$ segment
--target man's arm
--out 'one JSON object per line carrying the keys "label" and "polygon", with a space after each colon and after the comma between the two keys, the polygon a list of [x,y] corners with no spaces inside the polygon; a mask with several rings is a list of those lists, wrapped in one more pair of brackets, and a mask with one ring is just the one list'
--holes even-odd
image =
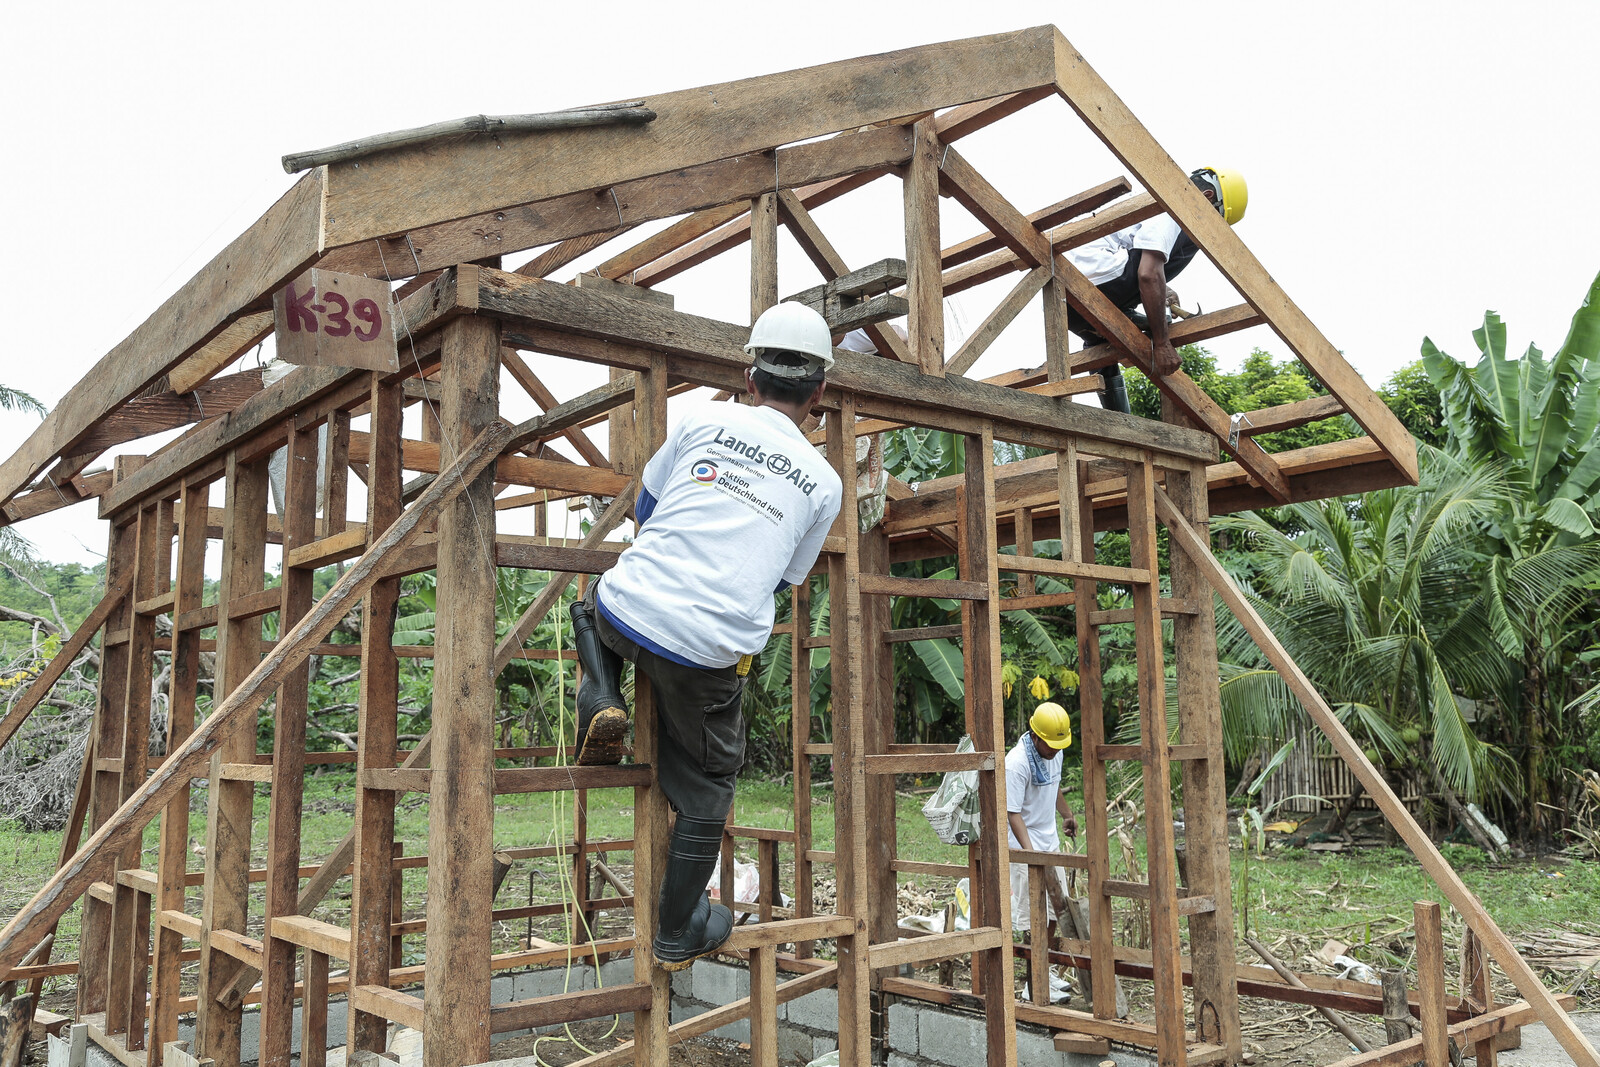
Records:
{"label": "man's arm", "polygon": [[1151,336],[1155,372],[1160,375],[1168,375],[1180,369],[1180,360],[1169,338],[1167,316],[1167,287],[1165,275],[1166,256],[1154,249],[1143,249],[1137,273],[1140,293]]}
{"label": "man's arm", "polygon": [[1032,851],[1033,847],[1029,833],[1020,812],[1007,812],[1008,824],[1021,849]]}
{"label": "man's arm", "polygon": [[1066,792],[1059,792],[1057,798],[1057,807],[1058,815],[1062,821],[1062,826],[1066,836],[1074,838],[1077,836],[1077,821]]}

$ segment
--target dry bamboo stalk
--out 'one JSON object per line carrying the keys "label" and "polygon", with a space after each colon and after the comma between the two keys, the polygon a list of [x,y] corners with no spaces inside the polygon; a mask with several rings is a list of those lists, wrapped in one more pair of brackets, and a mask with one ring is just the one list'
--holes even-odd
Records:
{"label": "dry bamboo stalk", "polygon": [[284,155],[281,161],[285,171],[292,174],[315,167],[354,160],[385,150],[418,144],[453,135],[535,131],[622,124],[641,125],[655,120],[656,112],[643,106],[643,100],[625,103],[600,105],[565,111],[505,116],[476,115],[410,129],[381,134],[320,149]]}

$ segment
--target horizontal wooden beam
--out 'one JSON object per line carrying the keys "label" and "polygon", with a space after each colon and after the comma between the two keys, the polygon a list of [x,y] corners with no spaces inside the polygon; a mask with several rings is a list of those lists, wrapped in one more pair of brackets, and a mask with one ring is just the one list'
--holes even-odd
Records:
{"label": "horizontal wooden beam", "polygon": [[[370,374],[364,371],[306,366],[296,370],[248,400],[227,419],[203,423],[153,457],[101,498],[101,518],[110,517],[151,492],[159,491],[222,455],[226,450],[261,435],[283,432],[283,421],[339,389],[353,387],[351,404],[358,403]],[[417,335],[470,308],[478,290],[476,272],[480,269],[469,265],[445,272],[429,286],[402,301],[395,313],[398,328]]]}
{"label": "horizontal wooden beam", "polygon": [[[863,404],[889,407],[909,404],[967,417],[996,418],[1015,425],[1020,432],[1040,429],[1195,459],[1215,459],[1216,441],[1196,431],[960,379],[933,378],[881,357],[836,350],[829,391],[854,392]],[[606,339],[603,352],[634,346],[705,361],[721,381],[741,380],[750,358],[742,351],[750,333],[747,328],[580,288],[480,268],[479,312],[503,318],[513,330],[539,328],[581,338]],[[518,429],[518,440],[543,434],[545,424],[532,420]],[[553,348],[562,339],[549,336],[540,343]],[[679,366],[684,377],[691,378],[690,367]],[[621,351],[606,358],[627,357]]]}
{"label": "horizontal wooden beam", "polygon": [[412,147],[326,168],[325,224],[328,246],[350,244],[499,209],[506,204],[530,204],[586,190],[604,190],[627,181],[896,119],[903,116],[1042,86],[1053,81],[1057,33],[1051,26],[936,44],[650,97],[645,101],[658,117],[642,127],[608,126],[463,139],[444,154],[434,146]]}
{"label": "horizontal wooden beam", "polygon": [[263,389],[260,370],[250,370],[197,384],[192,391],[185,393],[169,391],[133,400],[99,420],[86,437],[73,446],[77,452],[100,452],[137,439],[229,413]]}

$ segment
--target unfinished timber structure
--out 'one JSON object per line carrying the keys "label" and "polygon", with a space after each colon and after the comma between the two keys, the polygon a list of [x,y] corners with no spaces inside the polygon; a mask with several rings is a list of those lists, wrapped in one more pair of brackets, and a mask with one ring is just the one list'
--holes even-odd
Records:
{"label": "unfinished timber structure", "polygon": [[[391,1020],[421,1030],[428,1067],[487,1062],[492,1033],[629,1012],[635,1041],[584,1062],[665,1065],[671,1042],[748,1015],[754,1064],[776,1064],[775,1005],[813,989],[837,987],[842,1063],[872,1061],[874,1002],[897,996],[974,1007],[985,1016],[989,1064],[1016,1064],[1015,1023],[1044,1024],[1075,1042],[1132,1042],[1166,1066],[1237,1061],[1241,994],[1377,1013],[1374,987],[1235,964],[1212,593],[1245,624],[1474,933],[1469,988],[1446,998],[1442,949],[1428,953],[1414,1000],[1422,1036],[1346,1063],[1445,1062],[1447,1039],[1477,1044],[1480,1065],[1494,1062],[1494,1035],[1535,1018],[1549,1024],[1580,1065],[1600,1067],[1593,1050],[1411,818],[1210,554],[1209,514],[1416,481],[1413,440],[1086,62],[1053,27],[1038,27],[653,97],[645,124],[465,135],[316,168],[107,356],[0,469],[7,522],[91,498],[110,527],[106,599],[0,726],[2,744],[85,642],[104,632],[98,714],[58,872],[0,932],[0,979],[77,973],[78,1011],[94,1041],[131,1066],[171,1063],[180,1014],[197,1014],[193,1057],[238,1063],[244,1005],[260,1002],[261,1063],[287,1065],[298,1017],[305,1064],[320,1063],[331,993],[349,996],[349,1052],[382,1053]],[[668,816],[652,772],[657,727],[641,682],[632,765],[564,767],[556,750],[496,748],[495,676],[513,657],[563,654],[523,645],[566,583],[612,565],[641,461],[665,439],[670,397],[693,390],[741,391],[748,326],[677,312],[663,284],[715,255],[749,255],[751,316],[816,279],[779,282],[776,249],[780,226],[803,248],[824,283],[805,295],[841,330],[864,326],[880,354],[839,353],[817,441],[843,478],[845,507],[813,581],[795,588],[798,619],[813,596],[830,598],[828,634],[793,633],[795,823],[783,832],[729,826],[727,841],[756,838],[765,875],[758,923],[739,927],[727,950],[750,961],[751,996],[673,1026],[668,976],[637,950],[631,984],[491,1005],[493,971],[634,950],[632,938],[586,941],[578,913],[625,909],[648,938]],[[1004,825],[1000,613],[1041,606],[1074,611],[1080,659],[1086,853],[1013,853],[995,832],[937,865],[897,858],[893,775],[978,770],[984,829]],[[1325,397],[1232,419],[1184,373],[1157,379],[1169,417],[1151,422],[1073,403],[1112,362],[1148,368],[1151,344],[1061,253],[1161,212],[1171,213],[1238,292],[1238,304],[1174,324],[1175,344],[1265,324],[1328,389]],[[399,371],[304,365],[275,383],[220,373],[273,330],[272,296],[312,267],[393,281]],[[1128,171],[1031,214],[1007,201],[957,147],[967,134],[1058,96]],[[354,824],[326,863],[302,868],[300,836],[306,753],[307,657],[360,654],[360,724]],[[491,924],[538,910],[494,908],[494,852],[565,858],[585,888],[596,851],[632,851],[637,895],[573,901],[573,943],[491,956]],[[965,475],[890,495],[885,522],[864,532],[857,521],[857,439],[906,425],[962,434],[968,458],[992,456],[996,440],[1048,450],[1039,460],[968,463]],[[972,754],[895,739],[892,643],[960,636]],[[537,846],[494,839],[498,793],[633,788],[632,838],[595,842],[578,816],[571,843]],[[904,253],[853,272],[813,219],[813,209],[880,179],[903,186]],[[1142,741],[1109,744],[1101,726],[1099,626],[1135,624]],[[1149,876],[1137,884],[1110,876],[1105,768],[1120,759],[1142,767]],[[970,877],[971,929],[902,939],[896,913],[896,878],[909,872]],[[1077,867],[1087,880],[1092,936],[1051,945],[1041,933],[1046,866]],[[406,750],[397,743],[397,656],[431,656],[436,699],[430,737]],[[401,576],[432,569],[439,589],[435,646],[397,649],[390,634]],[[1022,368],[980,381],[963,376],[1002,330],[1030,307],[1044,318],[1044,350]],[[944,298],[1000,277],[1015,283],[954,354],[944,346]],[[555,537],[516,508],[587,495],[615,498],[580,543]],[[557,579],[496,644],[496,568],[548,569]],[[1254,435],[1348,413],[1365,437],[1272,455]],[[158,648],[174,660],[167,756],[149,759],[150,666]],[[835,851],[813,848],[809,768],[815,755],[833,759]],[[907,596],[959,600],[960,622],[912,632],[892,628],[890,601]],[[810,649],[831,648],[832,742],[809,737]],[[424,794],[431,828],[423,855],[395,852],[396,797]],[[1092,1011],[1048,1003],[1047,961],[1091,971]],[[1032,864],[1032,937],[1015,943],[1008,908],[1008,863]],[[545,388],[567,360],[610,368],[605,385],[564,400]],[[41,948],[65,910],[83,902],[80,958],[54,963]],[[1153,983],[1154,1023],[1116,1018],[1117,976]],[[1115,945],[1114,905],[1147,902],[1152,948]],[[101,452],[193,422],[155,453],[86,475]],[[429,893],[423,921],[395,915],[399,872],[425,866]],[[970,986],[904,977],[901,965],[970,958]],[[940,232],[940,197],[957,200],[984,229],[952,244]],[[1181,879],[1174,849],[1169,768],[1184,784],[1187,856]],[[1174,631],[1179,725],[1167,730],[1162,625]],[[955,579],[902,578],[894,561],[955,555]],[[189,849],[190,792],[196,778],[207,788],[204,857]],[[311,918],[318,901],[348,877],[349,927]],[[543,412],[515,426],[500,416],[502,388],[526,390]],[[1109,344],[1069,352],[1067,306],[1090,320]],[[1128,566],[1095,560],[1097,530],[1129,532]],[[366,620],[359,649],[327,643],[334,624],[359,604]],[[250,868],[256,791],[270,798],[263,870]],[[211,714],[195,723],[200,653],[217,657]],[[1488,994],[1486,958],[1502,967],[1526,1000],[1498,1006]],[[568,285],[548,276],[612,241],[615,254]],[[268,457],[287,453],[283,506],[268,508]],[[794,860],[793,908],[776,907],[779,855]],[[815,909],[813,879],[830,870],[838,886],[832,914]],[[221,584],[207,603],[203,560],[220,539]],[[332,590],[313,596],[315,568],[350,561]],[[1099,610],[1100,585],[1131,591],[1132,609]],[[282,545],[282,584],[263,587],[268,543]],[[365,522],[348,517],[351,473],[366,483]],[[274,750],[257,752],[257,720],[270,697]],[[199,960],[198,993],[180,988],[180,963]],[[1017,998],[1016,956],[1034,962],[1025,997]],[[1060,536],[1060,559],[1034,556],[1035,541]],[[409,936],[426,962],[403,967],[398,948]],[[424,409],[420,438],[402,432],[412,404]],[[539,254],[510,272],[499,257],[534,248]],[[1070,584],[1070,592],[1039,592],[1038,575]],[[1157,527],[1169,531],[1170,564],[1157,557]],[[675,218],[641,241],[630,230]],[[584,432],[605,423],[604,450]],[[905,338],[882,326],[905,315]]]}

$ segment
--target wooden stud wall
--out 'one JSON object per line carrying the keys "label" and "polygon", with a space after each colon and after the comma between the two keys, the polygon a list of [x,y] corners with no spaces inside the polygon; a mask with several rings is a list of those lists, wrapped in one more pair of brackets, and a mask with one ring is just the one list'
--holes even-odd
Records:
{"label": "wooden stud wall", "polygon": [[[1212,588],[1229,595],[1198,549],[1157,566],[1157,525],[1203,534],[1210,511],[1413,476],[1414,456],[1347,365],[1192,192],[1145,131],[1050,27],[795,72],[809,86],[851,78],[865,103],[831,95],[828,115],[789,116],[769,82],[725,85],[711,142],[665,137],[595,203],[604,161],[576,152],[518,178],[548,201],[485,212],[494,196],[460,170],[481,145],[307,177],[227,254],[250,272],[215,263],[122,346],[113,383],[81,389],[0,473],[8,522],[97,494],[111,525],[100,686],[89,753],[74,809],[92,835],[80,852],[71,821],[59,874],[0,935],[3,976],[78,973],[78,1013],[125,1064],[157,1067],[184,1011],[197,1010],[196,1055],[236,1063],[245,1004],[261,1003],[261,1062],[287,1065],[297,1004],[306,1064],[320,1065],[329,994],[350,997],[349,1051],[383,1052],[391,1021],[422,1028],[427,1063],[454,1067],[486,1061],[492,1032],[628,1011],[637,1039],[584,1062],[665,1065],[671,1042],[750,1016],[753,1064],[776,1067],[775,1005],[818,987],[837,986],[842,1058],[864,1064],[881,1051],[888,998],[910,997],[982,1010],[988,1063],[1015,1064],[1017,1021],[1150,1047],[1164,1067],[1239,1058],[1239,993],[1351,1007],[1371,998],[1347,982],[1293,987],[1234,963]],[[567,770],[552,749],[495,748],[495,675],[512,658],[571,654],[521,646],[574,577],[608,569],[640,467],[667,437],[667,397],[690,387],[742,394],[746,328],[676,312],[670,296],[648,288],[748,240],[751,320],[779,299],[778,228],[785,227],[827,282],[850,272],[810,211],[891,172],[902,179],[909,336],[867,327],[881,355],[840,354],[818,440],[844,485],[842,514],[824,550],[830,630],[809,634],[819,589],[808,579],[792,591],[793,830],[727,826],[725,886],[736,845],[755,843],[763,890],[727,949],[751,964],[751,997],[672,1025],[669,981],[646,950],[669,827],[653,773],[658,726],[647,681],[638,680],[633,766]],[[1148,343],[1060,254],[1165,209],[1199,228],[1249,302],[1174,327],[1177,344],[1267,323],[1303,354],[1338,395],[1309,406],[1253,413],[1258,430],[1356,412],[1373,438],[1270,456],[1249,435],[1227,444],[1237,463],[1214,464],[1227,416],[1181,373],[1161,382],[1168,421],[1150,422],[1072,404],[1112,362],[1148,363]],[[1071,607],[1079,650],[1084,854],[1019,853],[988,832],[956,864],[902,862],[894,835],[894,774],[976,769],[985,828],[1006,821],[999,637],[1002,611]],[[397,376],[309,367],[266,389],[243,388],[228,418],[210,420],[148,460],[124,458],[111,476],[78,476],[103,442],[189,415],[186,395],[262,335],[251,305],[311,261],[362,270],[386,243],[382,271],[416,269],[395,303],[415,361]],[[1155,195],[1115,179],[1031,214],[1012,206],[951,143],[1053,92],[1116,118],[1083,117]],[[361,685],[353,829],[324,865],[301,866],[301,801],[306,753],[309,653],[359,655]],[[494,795],[557,789],[576,791],[572,844],[503,848],[501,856],[569,863],[580,892],[571,904],[495,909]],[[892,643],[960,636],[972,757],[895,740]],[[965,473],[893,499],[884,525],[863,532],[857,518],[857,438],[907,424],[958,433],[967,452]],[[1420,995],[1426,1056],[1437,1060],[1446,1030],[1488,1049],[1496,1028],[1554,1015],[1556,1001],[1493,1005],[1482,951],[1473,958],[1471,1007],[1445,1007],[1440,954],[1430,949]],[[632,951],[635,981],[618,988],[490,1007],[491,972]],[[1141,761],[1149,876],[1141,883],[1114,878],[1107,840],[1107,765],[1118,758]],[[1142,726],[1138,745],[1106,744],[1098,627],[1134,623]],[[971,929],[902,940],[895,895],[901,873],[969,876]],[[1038,294],[1044,325],[1042,364],[974,383],[963,376]],[[398,656],[433,656],[437,734],[398,750]],[[391,643],[401,576],[437,569],[437,645],[399,650]],[[945,358],[943,298],[1018,271],[1021,277],[957,353]],[[1052,944],[1045,919],[1047,867],[1082,870],[1089,931]],[[552,570],[551,589],[495,644],[496,566]],[[489,956],[496,919],[568,914],[570,943]],[[547,504],[589,492],[622,497],[579,544],[547,537]],[[634,788],[633,838],[592,841],[583,808],[587,788]],[[691,213],[565,287],[542,276],[646,221]],[[521,352],[606,366],[607,385],[560,402]],[[166,761],[147,767],[151,666],[168,649],[174,657]],[[18,963],[79,897],[84,932],[77,963]],[[836,849],[812,848],[811,759],[832,758]],[[894,631],[895,596],[959,599],[960,625]],[[404,857],[394,836],[399,792],[425,793],[430,818],[426,855]],[[831,649],[833,743],[811,740],[811,653]],[[515,273],[471,254],[491,216],[511,248],[558,242]],[[1048,962],[1089,970],[1090,1012],[1048,1005]],[[1114,897],[1149,908],[1153,946],[1141,955],[1115,943]],[[900,978],[901,964],[970,957],[970,988]],[[204,777],[209,815],[202,870],[189,871],[189,780]],[[1154,983],[1156,1024],[1118,1019],[1118,976]],[[942,248],[939,196],[954,196],[987,231]],[[1012,943],[1010,862],[1029,864],[1030,940]],[[332,612],[361,597],[365,622],[360,648],[324,644]],[[1179,882],[1168,785],[1172,761],[1180,764],[1187,809],[1185,877]],[[513,429],[499,419],[502,366],[542,413]],[[955,554],[960,577],[942,581],[893,576],[894,561]],[[1179,733],[1167,736],[1162,619],[1173,619]],[[700,93],[660,99],[665,132],[708,121]],[[1501,966],[1525,980],[1491,920],[1464,899],[1458,905]],[[422,866],[429,881],[425,920],[398,915],[403,872]],[[352,879],[348,930],[310,917],[346,872]],[[1084,312],[1111,344],[1069,354],[1066,305]],[[288,458],[284,515],[267,515],[266,458],[281,447]],[[196,729],[199,655],[216,649],[214,717]],[[269,790],[265,869],[249,869],[256,787]],[[1127,529],[1131,566],[1097,563],[1094,532]],[[598,915],[630,908],[642,938],[594,939]],[[273,753],[254,751],[266,677],[276,697]],[[202,604],[207,538],[221,535],[219,602]],[[498,511],[533,505],[533,537],[497,533]],[[356,563],[320,602],[312,597],[314,569],[342,559]],[[995,467],[995,440],[1044,447],[1049,456]],[[398,180],[415,191],[399,239],[384,190]],[[813,882],[832,864],[838,915],[816,915]],[[342,248],[324,249],[310,221],[335,203]],[[350,471],[367,483],[367,523],[346,520]],[[603,857],[631,850],[638,892],[628,892]],[[283,545],[283,584],[263,590],[266,544]],[[793,908],[778,905],[780,855],[794,851]],[[1100,584],[1132,589],[1131,610],[1099,611]],[[126,401],[156,379],[179,396],[135,409]],[[1032,962],[1031,1001],[1013,1000],[1017,954]],[[15,494],[43,464],[58,460],[53,489]],[[160,817],[155,870],[145,871],[140,831]],[[403,406],[422,399],[421,441],[403,439]],[[199,960],[198,996],[181,996],[179,965]],[[425,937],[425,963],[403,966],[403,937]],[[761,151],[769,139],[808,140],[834,122],[838,137]],[[1071,594],[1038,594],[1039,574],[1072,583]],[[1061,559],[1037,558],[1034,543],[1059,535]],[[263,642],[260,617],[275,612],[281,641]],[[617,131],[589,131],[572,142],[611,145]],[[820,939],[835,942],[837,963],[814,958]],[[575,464],[546,446],[560,438],[583,459]],[[1419,910],[1419,945],[1439,919]],[[172,615],[172,639],[155,636],[160,613]],[[605,422],[604,451],[584,431]],[[496,500],[507,484],[535,491]],[[207,507],[219,480],[226,506]],[[1179,951],[1186,920],[1192,965]]]}

